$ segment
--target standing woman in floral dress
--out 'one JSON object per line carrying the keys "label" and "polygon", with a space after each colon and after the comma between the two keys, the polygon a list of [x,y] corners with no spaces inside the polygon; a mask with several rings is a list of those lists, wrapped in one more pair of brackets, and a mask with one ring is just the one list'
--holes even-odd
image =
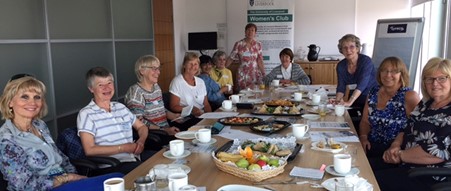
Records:
{"label": "standing woman in floral dress", "polygon": [[262,47],[261,43],[254,38],[257,30],[257,26],[252,23],[248,23],[245,28],[245,38],[235,43],[234,47],[227,61],[227,67],[234,61],[241,63],[238,69],[237,80],[238,84],[237,85],[239,90],[251,87],[255,84],[262,81],[265,74],[262,51]]}

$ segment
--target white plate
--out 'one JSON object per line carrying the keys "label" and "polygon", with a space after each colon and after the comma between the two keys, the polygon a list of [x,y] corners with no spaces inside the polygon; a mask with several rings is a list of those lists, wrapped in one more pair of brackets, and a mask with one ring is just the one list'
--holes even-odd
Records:
{"label": "white plate", "polygon": [[226,185],[219,188],[217,191],[251,191],[249,190],[256,191],[270,191],[270,190],[262,188],[251,186],[246,185],[230,184],[231,185]]}
{"label": "white plate", "polygon": [[181,139],[195,139],[195,133],[197,132],[193,131],[182,131],[175,134],[175,136],[176,138]]}
{"label": "white plate", "polygon": [[318,140],[317,142],[313,142],[312,145],[312,149],[315,150],[322,151],[326,152],[337,153],[343,150],[346,146],[346,144],[339,142],[335,142],[336,144],[340,144],[341,146],[341,148],[339,149],[324,148],[320,148],[317,146],[319,142]]}
{"label": "white plate", "polygon": [[[186,174],[190,174],[189,173],[191,170],[192,169],[188,166],[181,164],[167,164],[168,167],[166,168],[172,168],[176,167],[174,168],[180,167]],[[154,172],[153,168],[149,170],[149,177],[154,177],[155,172]]]}
{"label": "white plate", "polygon": [[236,111],[238,109],[235,107],[230,108],[232,109],[226,109],[221,106],[219,109],[222,109],[220,110],[228,112],[232,111]]}
{"label": "white plate", "polygon": [[194,144],[205,145],[210,145],[215,143],[218,141],[214,138],[211,138],[210,142],[206,143],[200,142],[199,140],[195,139],[192,140],[193,145]]}
{"label": "white plate", "polygon": [[336,180],[340,181],[345,178],[341,177],[339,178],[332,178],[328,179],[321,183],[322,186],[329,191],[335,191],[335,186]]}
{"label": "white plate", "polygon": [[316,120],[320,118],[320,115],[314,114],[303,114],[302,117],[309,120]]}
{"label": "white plate", "polygon": [[350,172],[346,173],[347,174],[342,174],[337,172],[334,170],[334,166],[332,165],[328,165],[330,166],[327,166],[325,170],[330,174],[336,176],[341,176],[352,175],[356,175],[360,173],[360,170],[358,168],[354,167],[351,168]]}
{"label": "white plate", "polygon": [[[305,140],[310,138],[310,134],[308,132],[304,134],[304,137],[300,138],[298,138],[296,137],[297,140]],[[293,133],[287,133],[286,136],[288,137],[293,136],[294,137]]]}
{"label": "white plate", "polygon": [[184,158],[190,155],[191,153],[190,151],[186,150],[185,150],[183,154],[180,156],[173,156],[170,151],[167,151],[163,153],[163,156],[170,159],[177,159]]}

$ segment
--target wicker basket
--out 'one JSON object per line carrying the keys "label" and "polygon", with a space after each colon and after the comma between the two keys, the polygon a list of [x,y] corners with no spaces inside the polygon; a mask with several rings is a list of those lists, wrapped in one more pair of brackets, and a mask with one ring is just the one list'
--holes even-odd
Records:
{"label": "wicker basket", "polygon": [[246,170],[233,166],[230,165],[220,160],[213,156],[214,161],[216,165],[220,170],[238,177],[246,179],[255,182],[259,182],[266,179],[276,176],[284,172],[284,168],[287,163],[287,162],[274,169],[270,170],[262,171],[250,171]]}

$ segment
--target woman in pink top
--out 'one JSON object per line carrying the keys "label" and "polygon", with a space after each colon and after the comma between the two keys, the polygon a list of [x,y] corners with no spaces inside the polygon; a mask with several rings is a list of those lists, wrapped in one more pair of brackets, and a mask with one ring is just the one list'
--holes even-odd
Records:
{"label": "woman in pink top", "polygon": [[262,81],[265,74],[262,51],[262,47],[261,43],[254,38],[257,30],[257,26],[252,23],[248,23],[245,28],[245,38],[235,43],[234,47],[227,61],[227,67],[234,61],[241,63],[238,70],[237,78],[238,86],[239,89],[244,89],[248,87],[251,87],[255,84]]}

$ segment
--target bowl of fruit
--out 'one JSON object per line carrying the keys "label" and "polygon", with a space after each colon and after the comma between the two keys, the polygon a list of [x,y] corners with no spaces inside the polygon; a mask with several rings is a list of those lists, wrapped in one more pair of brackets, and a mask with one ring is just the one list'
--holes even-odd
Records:
{"label": "bowl of fruit", "polygon": [[296,145],[295,140],[291,140],[291,138],[285,138],[271,139],[248,140],[242,141],[238,140],[234,140],[234,144],[226,151],[213,152],[212,156],[216,165],[220,170],[225,172],[251,181],[258,182],[278,175],[284,172],[284,168],[287,163],[287,159],[291,154],[293,149]]}

